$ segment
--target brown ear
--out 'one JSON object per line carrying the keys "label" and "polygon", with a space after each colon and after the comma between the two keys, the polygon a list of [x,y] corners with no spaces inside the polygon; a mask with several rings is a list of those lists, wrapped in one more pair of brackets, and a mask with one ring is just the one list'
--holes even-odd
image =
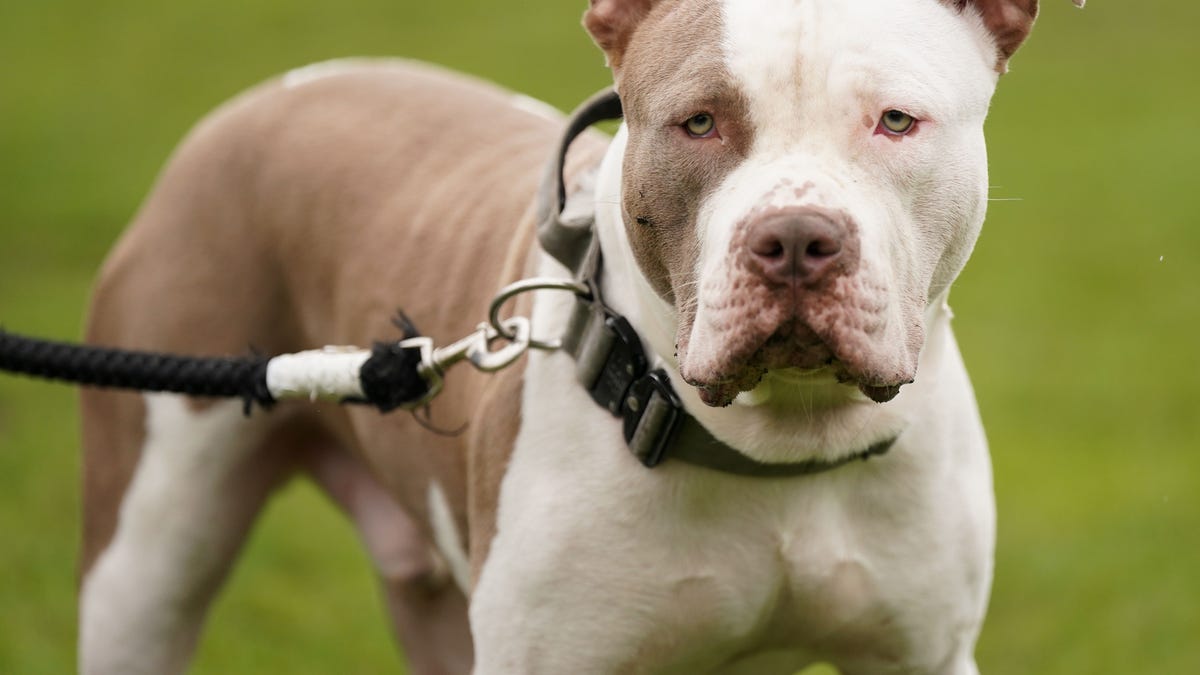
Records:
{"label": "brown ear", "polygon": [[[999,51],[997,69],[1001,72],[1007,71],[1007,62],[1029,35],[1038,12],[1038,0],[952,0],[960,10],[969,5],[975,8],[994,37]],[[1071,0],[1078,7],[1083,7],[1086,0]]]}
{"label": "brown ear", "polygon": [[605,52],[608,64],[615,70],[619,67],[626,48],[633,33],[638,25],[650,12],[656,0],[590,0],[590,6],[584,16],[583,24],[596,43]]}

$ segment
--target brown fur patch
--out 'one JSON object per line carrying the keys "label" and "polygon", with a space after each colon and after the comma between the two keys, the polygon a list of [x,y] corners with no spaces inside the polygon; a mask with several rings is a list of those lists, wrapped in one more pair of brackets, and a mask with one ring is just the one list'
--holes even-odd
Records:
{"label": "brown fur patch", "polygon": [[[623,214],[632,249],[643,273],[658,293],[686,314],[694,305],[696,268],[700,246],[695,227],[702,203],[747,156],[752,139],[747,100],[725,68],[721,47],[722,21],[719,2],[709,1],[694,3],[667,2],[657,6],[640,28],[646,35],[629,49],[620,84],[629,132],[623,175]],[[702,112],[713,116],[720,139],[691,138],[682,126],[689,118]]]}
{"label": "brown fur patch", "polygon": [[[244,354],[250,346],[271,354],[334,344],[362,345],[399,336],[389,321],[401,307],[440,345],[468,334],[484,316],[494,292],[520,275],[532,245],[531,202],[562,126],[515,106],[510,93],[429,67],[394,63],[370,65],[287,88],[274,81],[241,96],[200,124],[178,150],[134,222],[106,264],[94,298],[89,340],[111,346],[202,354]],[[498,480],[510,451],[511,435],[437,437],[404,413],[383,416],[372,409],[300,404],[306,422],[325,430],[332,444],[357,455],[415,523],[428,527],[427,498],[430,481],[437,481],[446,495],[460,532],[490,533],[489,527],[468,527],[468,456],[472,439],[481,444],[473,463],[483,480]],[[138,397],[99,391],[85,395],[85,568],[107,545],[140,450],[143,416]],[[489,377],[461,368],[450,373],[444,393],[433,403],[434,423],[452,428],[479,415]],[[594,135],[579,140],[574,167],[597,160],[606,145]]]}
{"label": "brown fur patch", "polygon": [[591,0],[589,9],[584,16],[584,26],[598,46],[605,52],[608,63],[614,69],[619,68],[623,60],[624,53],[637,27],[650,11],[653,4],[652,0]]}

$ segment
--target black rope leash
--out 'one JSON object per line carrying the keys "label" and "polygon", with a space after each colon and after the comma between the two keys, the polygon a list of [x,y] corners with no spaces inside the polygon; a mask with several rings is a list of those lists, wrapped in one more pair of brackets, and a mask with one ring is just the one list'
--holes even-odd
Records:
{"label": "black rope leash", "polygon": [[[429,337],[421,336],[412,321],[401,311],[392,322],[403,333],[399,341],[375,343],[372,349],[334,346],[268,357],[257,354],[239,357],[201,357],[70,343],[29,337],[0,330],[0,371],[87,386],[170,393],[204,397],[241,398],[249,415],[256,403],[266,410],[280,400],[293,398],[322,399],[370,405],[385,413],[401,408],[420,409],[442,390],[446,370],[460,361],[468,361],[478,370],[491,373],[509,366],[530,348],[556,350],[558,344],[532,340],[530,319],[516,316],[500,319],[501,305],[517,294],[546,288],[580,293],[586,290],[573,281],[534,278],[509,284],[493,300],[487,321],[463,338],[440,348]],[[493,351],[493,342],[506,343]]]}
{"label": "black rope leash", "polygon": [[[255,403],[267,410],[278,401],[268,385],[267,375],[271,358],[260,355],[237,357],[199,357],[75,344],[22,336],[0,329],[0,371],[88,386],[172,393],[203,397],[242,398],[248,415]],[[365,403],[387,412],[424,397],[429,387],[420,373],[421,355],[418,349],[400,347],[399,343],[377,343],[359,373],[362,396],[347,396],[345,402]]]}
{"label": "black rope leash", "polygon": [[276,402],[264,383],[269,358],[261,356],[233,357],[190,357],[154,352],[142,352],[86,345],[80,345],[22,336],[0,330],[0,369],[19,374],[89,386],[129,389],[213,397],[236,397],[268,407]]}

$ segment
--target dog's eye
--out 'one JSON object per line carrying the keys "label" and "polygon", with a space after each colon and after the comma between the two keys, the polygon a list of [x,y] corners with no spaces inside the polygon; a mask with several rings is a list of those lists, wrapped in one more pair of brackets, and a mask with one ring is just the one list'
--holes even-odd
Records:
{"label": "dog's eye", "polygon": [[885,112],[882,117],[880,123],[884,130],[889,133],[895,135],[904,135],[911,131],[916,122],[915,118],[908,114],[898,110],[893,109]]}
{"label": "dog's eye", "polygon": [[697,138],[701,138],[709,136],[715,131],[715,121],[711,114],[701,113],[690,118],[685,122],[684,126],[687,132],[692,136]]}

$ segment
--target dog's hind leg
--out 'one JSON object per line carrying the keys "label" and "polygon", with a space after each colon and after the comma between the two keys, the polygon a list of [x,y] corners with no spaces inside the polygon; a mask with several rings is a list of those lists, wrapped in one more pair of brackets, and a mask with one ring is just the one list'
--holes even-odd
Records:
{"label": "dog's hind leg", "polygon": [[[275,417],[266,415],[244,418],[241,401],[223,402],[199,409],[177,396],[153,395],[144,397],[145,429],[139,460],[122,499],[98,484],[85,491],[85,521],[102,521],[98,524],[85,522],[85,562],[95,560],[84,573],[80,602],[80,671],[84,673],[175,673],[184,671],[193,653],[208,605],[220,586],[267,495],[285,477],[289,466],[284,445],[268,441]],[[85,484],[104,469],[96,465],[137,451],[117,445],[123,437],[113,436],[89,439]],[[92,393],[85,400],[85,422],[104,427],[95,417],[106,410],[120,414],[134,399],[102,399],[112,394]],[[115,528],[105,548],[106,526],[115,518]],[[119,502],[119,514],[111,513]]]}
{"label": "dog's hind leg", "polygon": [[465,567],[456,575],[431,543],[427,528],[419,527],[416,520],[395,501],[358,458],[342,451],[331,449],[309,453],[304,465],[314,479],[353,522],[373,562],[397,638],[408,658],[410,672],[420,675],[467,675],[473,666],[473,651],[467,615],[467,599],[454,577],[465,577]]}

